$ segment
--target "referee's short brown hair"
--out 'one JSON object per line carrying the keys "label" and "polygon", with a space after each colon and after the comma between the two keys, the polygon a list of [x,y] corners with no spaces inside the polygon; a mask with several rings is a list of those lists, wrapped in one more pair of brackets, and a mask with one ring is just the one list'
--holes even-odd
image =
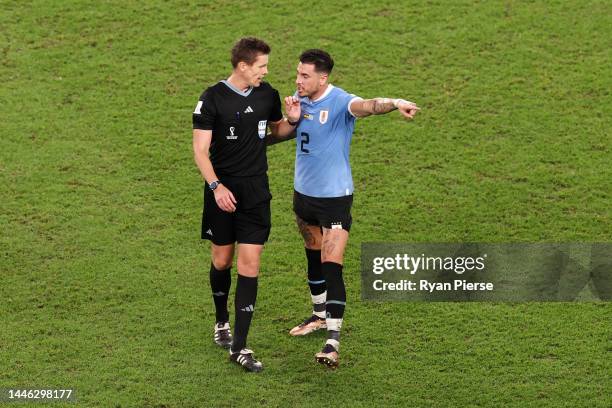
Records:
{"label": "referee's short brown hair", "polygon": [[248,65],[252,65],[259,55],[269,55],[271,50],[268,44],[262,40],[254,37],[246,37],[239,40],[233,47],[231,53],[231,62],[233,67],[236,68],[239,62],[244,62]]}

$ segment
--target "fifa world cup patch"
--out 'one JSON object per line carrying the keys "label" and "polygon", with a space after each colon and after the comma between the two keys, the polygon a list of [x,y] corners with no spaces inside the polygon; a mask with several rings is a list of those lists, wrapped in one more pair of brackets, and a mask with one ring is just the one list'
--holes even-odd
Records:
{"label": "fifa world cup patch", "polygon": [[331,225],[331,229],[342,229],[342,223],[340,222],[332,222]]}
{"label": "fifa world cup patch", "polygon": [[235,134],[236,128],[233,126],[229,127],[229,135],[226,135],[226,139],[229,140],[235,140],[239,137]]}

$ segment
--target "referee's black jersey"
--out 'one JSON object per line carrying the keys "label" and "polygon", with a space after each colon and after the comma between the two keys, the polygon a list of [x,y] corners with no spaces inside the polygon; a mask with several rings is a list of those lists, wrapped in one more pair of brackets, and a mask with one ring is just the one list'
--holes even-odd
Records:
{"label": "referee's black jersey", "polygon": [[193,129],[212,130],[212,139],[210,149],[210,160],[218,177],[227,176],[254,176],[266,174],[267,168],[265,135],[268,122],[276,122],[282,119],[281,104],[279,94],[270,84],[263,81],[259,87],[252,87],[245,91],[238,90],[226,81],[221,81],[204,91],[193,113]]}

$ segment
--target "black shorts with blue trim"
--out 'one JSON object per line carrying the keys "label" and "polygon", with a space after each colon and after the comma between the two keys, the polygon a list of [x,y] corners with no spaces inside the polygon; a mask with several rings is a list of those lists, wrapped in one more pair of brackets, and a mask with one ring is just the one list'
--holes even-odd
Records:
{"label": "black shorts with blue trim", "polygon": [[319,226],[330,229],[343,229],[349,232],[352,224],[351,210],[353,199],[353,195],[338,197],[324,198],[307,196],[294,190],[293,207],[295,214],[309,225],[315,226]]}

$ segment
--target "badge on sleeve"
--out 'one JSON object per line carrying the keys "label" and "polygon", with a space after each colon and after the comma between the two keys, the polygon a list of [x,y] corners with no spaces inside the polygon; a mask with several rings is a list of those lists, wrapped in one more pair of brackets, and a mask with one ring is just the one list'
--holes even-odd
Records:
{"label": "badge on sleeve", "polygon": [[258,135],[260,139],[264,139],[266,135],[267,120],[262,120],[264,121],[259,121],[258,126]]}
{"label": "badge on sleeve", "polygon": [[203,103],[203,102],[201,99],[197,104],[193,113],[194,114],[200,115],[201,114],[201,110]]}

